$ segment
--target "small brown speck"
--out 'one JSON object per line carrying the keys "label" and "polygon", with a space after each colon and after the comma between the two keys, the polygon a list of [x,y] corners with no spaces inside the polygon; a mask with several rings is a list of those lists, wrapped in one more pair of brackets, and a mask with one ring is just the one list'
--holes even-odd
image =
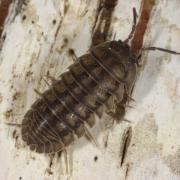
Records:
{"label": "small brown speck", "polygon": [[26,19],[26,15],[23,15],[22,20],[24,21]]}
{"label": "small brown speck", "polygon": [[47,168],[49,169],[46,169],[47,173],[50,175],[52,175],[54,173],[50,170],[52,169]]}
{"label": "small brown speck", "polygon": [[53,24],[54,26],[56,24],[56,20],[54,18],[52,22]]}
{"label": "small brown speck", "polygon": [[70,48],[68,51],[69,55],[74,55],[75,53],[74,49]]}
{"label": "small brown speck", "polygon": [[2,37],[3,41],[6,39],[6,35],[5,33]]}
{"label": "small brown speck", "polygon": [[96,155],[94,158],[94,162],[97,162],[98,158]]}
{"label": "small brown speck", "polygon": [[20,96],[20,92],[16,92],[13,96],[13,98],[12,96],[13,101],[18,100],[16,99]]}
{"label": "small brown speck", "polygon": [[7,119],[11,117],[13,112],[13,110],[11,109],[9,110],[7,110],[4,114]]}
{"label": "small brown speck", "polygon": [[64,40],[64,43],[68,43],[68,38],[64,38],[63,42]]}
{"label": "small brown speck", "polygon": [[32,75],[34,73],[31,71],[27,71],[26,73],[26,77],[28,77]]}
{"label": "small brown speck", "polygon": [[49,69],[46,74],[46,76],[50,76],[50,74]]}

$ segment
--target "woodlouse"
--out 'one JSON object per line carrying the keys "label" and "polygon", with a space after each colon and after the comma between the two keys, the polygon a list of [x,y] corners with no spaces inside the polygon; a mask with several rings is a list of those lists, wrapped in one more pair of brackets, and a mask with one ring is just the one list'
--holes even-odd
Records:
{"label": "woodlouse", "polygon": [[[94,125],[94,113],[101,117],[102,111],[102,107],[105,106],[109,107],[111,103],[112,97],[115,97],[118,102],[121,102],[124,96],[129,97],[136,78],[139,57],[133,54],[127,40],[131,38],[134,31],[135,25],[134,25],[129,36],[126,41],[115,41],[105,42],[90,49],[88,53],[78,58],[76,62],[70,66],[68,71],[64,73],[60,76],[60,80],[55,81],[48,90],[41,94],[41,98],[36,101],[31,107],[31,108],[25,115],[22,124],[22,138],[30,147],[30,149],[40,153],[52,153],[61,151],[74,141],[75,136],[78,138],[86,134],[86,123],[91,127]],[[156,49],[173,53],[178,54],[178,53],[160,48],[152,47],[142,49],[144,50],[156,50]],[[136,23],[136,16],[134,12],[134,24]]]}
{"label": "woodlouse", "polygon": [[137,66],[136,63],[136,58],[131,52],[129,46],[121,41],[110,41],[102,44],[91,49],[89,53],[78,58],[77,62],[70,66],[68,71],[61,75],[61,79],[53,83],[51,88],[42,94],[42,98],[37,100],[26,114],[23,121],[22,134],[23,140],[27,142],[31,149],[41,153],[42,152],[49,153],[61,150],[68,145],[74,140],[74,135],[81,137],[86,132],[85,127],[85,123],[89,124],[92,128],[94,124],[93,115],[96,114],[101,117],[101,109],[102,105],[108,106],[111,96],[114,96],[121,101],[126,89],[131,89],[133,83],[135,79]]}

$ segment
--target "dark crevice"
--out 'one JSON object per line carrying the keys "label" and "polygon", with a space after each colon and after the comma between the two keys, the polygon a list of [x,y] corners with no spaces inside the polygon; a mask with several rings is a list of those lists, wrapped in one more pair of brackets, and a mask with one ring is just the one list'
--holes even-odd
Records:
{"label": "dark crevice", "polygon": [[95,22],[92,31],[92,40],[91,47],[92,47],[101,43],[102,43],[108,39],[108,36],[111,23],[111,19],[113,12],[118,0],[100,0],[95,19]]}
{"label": "dark crevice", "polygon": [[121,158],[120,165],[123,166],[127,152],[127,150],[129,146],[132,135],[132,130],[130,126],[126,131],[125,129],[125,132],[123,136],[122,145],[121,144],[122,148],[120,150],[120,154]]}

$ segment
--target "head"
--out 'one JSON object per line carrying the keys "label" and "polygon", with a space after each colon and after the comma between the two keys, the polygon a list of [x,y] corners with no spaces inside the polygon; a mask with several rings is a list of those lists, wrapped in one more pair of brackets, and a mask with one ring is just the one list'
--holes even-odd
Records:
{"label": "head", "polygon": [[103,46],[109,49],[110,50],[114,53],[119,57],[117,60],[120,59],[123,64],[134,63],[138,63],[138,57],[134,54],[133,53],[131,50],[130,46],[125,42],[120,40],[117,41],[113,40],[115,41],[111,41],[103,43],[103,45],[101,43],[101,46]]}

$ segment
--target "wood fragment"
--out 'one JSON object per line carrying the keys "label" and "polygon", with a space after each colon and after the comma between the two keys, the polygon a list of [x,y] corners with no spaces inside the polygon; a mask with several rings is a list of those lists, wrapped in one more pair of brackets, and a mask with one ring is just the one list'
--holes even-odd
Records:
{"label": "wood fragment", "polygon": [[155,0],[142,0],[141,5],[141,12],[139,20],[137,25],[136,28],[133,39],[132,40],[131,44],[131,48],[134,53],[134,54],[138,55],[139,54],[141,49],[143,45],[143,41],[145,32],[147,27],[148,21],[149,21],[151,12],[153,7],[155,3]]}
{"label": "wood fragment", "polygon": [[0,37],[2,33],[5,20],[8,14],[10,3],[11,5],[12,0],[1,0],[0,3]]}

